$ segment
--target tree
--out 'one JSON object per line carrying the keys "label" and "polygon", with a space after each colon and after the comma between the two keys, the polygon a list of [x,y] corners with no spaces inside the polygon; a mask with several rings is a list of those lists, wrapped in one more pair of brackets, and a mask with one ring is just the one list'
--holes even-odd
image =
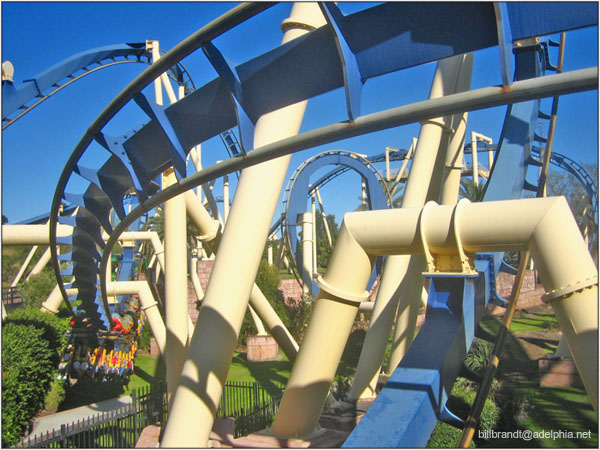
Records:
{"label": "tree", "polygon": [[[587,236],[592,255],[595,261],[598,261],[598,234],[597,225],[593,216],[593,210],[591,200],[584,187],[572,174],[562,170],[550,169],[548,175],[546,186],[547,196],[564,196],[568,203],[575,219],[583,235]],[[594,180],[598,180],[598,163],[591,164],[581,163],[581,165]],[[598,197],[598,187],[596,183],[596,197]],[[587,226],[587,233],[584,232]],[[598,208],[597,204],[594,208]]]}
{"label": "tree", "polygon": [[[583,185],[571,174],[565,171],[553,169],[549,171],[546,187],[548,196],[563,196],[565,197],[578,224],[582,227],[584,220],[584,210],[590,210],[590,199]],[[581,164],[591,177],[598,180],[598,163],[594,164]],[[598,194],[596,185],[596,196]]]}
{"label": "tree", "polygon": [[472,202],[478,202],[482,201],[484,196],[485,190],[485,184],[481,183],[475,184],[474,180],[470,178],[462,179],[460,183],[459,196],[461,198],[466,198]]}
{"label": "tree", "polygon": [[[12,245],[8,246],[2,246],[2,286],[10,286],[31,248],[31,246],[23,245],[15,246]],[[41,254],[42,249],[38,249],[36,255]]]}
{"label": "tree", "polygon": [[39,309],[44,301],[45,301],[55,286],[56,284],[56,279],[52,270],[47,267],[41,272],[30,277],[23,285],[21,289],[21,292],[26,308],[35,308]]}
{"label": "tree", "polygon": [[332,247],[330,248],[325,229],[323,217],[321,214],[317,214],[316,230],[317,234],[317,266],[321,268],[326,268],[328,265],[331,257],[332,251],[339,233],[339,228],[336,222],[335,215],[331,214],[327,215],[326,218],[332,241]]}
{"label": "tree", "polygon": [[384,182],[390,195],[392,202],[392,208],[401,208],[402,204],[406,183],[402,181],[395,183],[394,180],[384,180]]}

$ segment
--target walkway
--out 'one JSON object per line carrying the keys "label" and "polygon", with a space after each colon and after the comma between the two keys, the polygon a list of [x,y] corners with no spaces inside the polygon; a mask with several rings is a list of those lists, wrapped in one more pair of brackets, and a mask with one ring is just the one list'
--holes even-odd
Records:
{"label": "walkway", "polygon": [[30,436],[32,437],[55,429],[59,430],[63,424],[70,424],[79,420],[86,419],[101,413],[118,409],[132,403],[132,397],[129,395],[107,400],[68,410],[63,411],[34,419],[32,429]]}

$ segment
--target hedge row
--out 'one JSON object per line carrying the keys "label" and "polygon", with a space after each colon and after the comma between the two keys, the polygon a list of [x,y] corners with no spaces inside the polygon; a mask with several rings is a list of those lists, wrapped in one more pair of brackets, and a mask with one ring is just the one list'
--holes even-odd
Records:
{"label": "hedge row", "polygon": [[17,310],[3,320],[2,333],[2,447],[15,445],[25,431],[30,419],[36,415],[39,410],[43,408],[46,395],[55,376],[61,349],[66,343],[64,333],[68,328],[68,319],[62,319],[35,309]]}

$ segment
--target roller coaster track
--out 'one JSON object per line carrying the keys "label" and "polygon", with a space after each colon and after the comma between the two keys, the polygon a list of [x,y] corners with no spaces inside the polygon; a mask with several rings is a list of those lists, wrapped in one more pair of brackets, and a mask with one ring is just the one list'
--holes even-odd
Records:
{"label": "roller coaster track", "polygon": [[[2,88],[3,101],[2,106],[2,129],[5,129],[17,120],[66,87],[86,76],[106,68],[129,63],[142,63],[148,65],[152,64],[152,54],[146,50],[146,43],[133,43],[101,47],[79,53],[53,66],[32,78],[24,81],[21,85],[15,86],[11,83],[3,83]],[[191,90],[195,88],[187,70],[180,63],[169,69],[169,77]],[[21,112],[10,117],[16,110],[21,110]],[[35,102],[30,102],[37,98]]]}
{"label": "roller coaster track", "polygon": [[[291,176],[285,189],[281,207],[282,217],[277,223],[281,226],[281,233],[290,254],[295,256],[296,265],[292,264],[294,275],[299,279],[298,268],[301,263],[298,248],[298,240],[295,233],[296,225],[293,221],[300,212],[304,211],[303,202],[307,196],[312,195],[315,189],[324,185],[349,170],[355,170],[366,182],[368,200],[370,209],[383,209],[391,203],[391,196],[386,185],[380,182],[383,178],[380,172],[374,165],[381,155],[370,159],[354,152],[340,150],[330,150],[316,155],[302,163]],[[309,185],[309,175],[322,166],[333,164],[337,167]],[[393,160],[400,160],[407,152],[394,152]]]}
{"label": "roller coaster track", "polygon": [[[570,3],[544,3],[502,3],[503,20],[499,20],[491,3],[441,3],[432,8],[408,3],[387,3],[345,16],[330,2],[321,6],[330,23],[236,67],[229,65],[212,41],[235,26],[273,5],[265,3],[242,4],[204,27],[176,46],[134,79],[105,109],[88,128],[68,159],[58,182],[51,208],[50,235],[53,264],[60,291],[67,302],[85,313],[95,328],[109,330],[112,326],[111,313],[107,302],[106,271],[109,256],[120,234],[141,215],[175,196],[218,177],[286,154],[356,136],[437,117],[503,105],[513,105],[504,128],[510,129],[512,115],[519,103],[536,103],[536,99],[597,88],[597,69],[593,68],[542,77],[540,73],[522,77],[503,87],[488,87],[360,116],[360,88],[366,80],[380,75],[448,57],[498,45],[503,55],[510,55],[513,42],[530,37],[596,24],[595,5],[582,3],[574,18]],[[253,125],[262,114],[341,87],[345,87],[349,121],[331,124],[255,149],[251,148]],[[200,47],[220,76],[167,108],[158,107],[140,92],[163,73]],[[191,147],[238,125],[243,153],[187,176],[185,161]],[[112,118],[132,100],[149,116],[150,121],[132,132],[112,138],[102,131]],[[522,190],[523,180],[516,171],[497,164],[488,184],[488,193],[510,199],[513,184]],[[92,144],[107,150],[107,159],[101,167],[90,169],[80,166],[80,158]],[[159,192],[153,180],[167,168],[173,168],[180,182]],[[61,271],[56,252],[57,244],[72,244],[69,267]],[[72,178],[83,177],[90,183],[82,194],[73,195],[66,191]],[[122,206],[123,195],[137,194],[140,205],[126,215]],[[62,217],[58,211],[65,200],[80,207],[76,217]],[[74,225],[73,235],[66,239],[57,238],[57,222]],[[108,217],[113,209],[121,221],[114,229]],[[67,287],[78,288],[78,295],[70,300],[66,292]],[[503,159],[513,160],[512,152],[502,147]],[[63,276],[75,276],[73,284],[64,283]],[[503,79],[509,76],[510,64],[502,69]],[[110,236],[106,243],[102,238],[102,230]],[[491,183],[495,178],[502,186]],[[378,30],[375,36],[368,30]]]}
{"label": "roller coaster track", "polygon": [[[566,171],[575,177],[580,182],[589,198],[589,203],[591,207],[592,214],[591,215],[594,219],[596,227],[598,226],[598,188],[593,178],[584,167],[572,159],[564,155],[552,151],[550,163]],[[533,147],[531,155],[531,164],[536,165],[541,165],[541,160],[539,148]]]}

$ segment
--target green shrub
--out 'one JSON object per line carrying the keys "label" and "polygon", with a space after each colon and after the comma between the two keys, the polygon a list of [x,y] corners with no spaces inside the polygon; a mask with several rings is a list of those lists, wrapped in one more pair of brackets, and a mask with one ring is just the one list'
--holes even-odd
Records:
{"label": "green shrub", "polygon": [[[471,383],[463,378],[458,378],[454,385],[450,396],[447,403],[448,410],[465,420],[476,397],[476,392]],[[438,422],[427,444],[427,448],[455,448],[461,435],[462,430],[453,427],[445,423]],[[501,411],[489,395],[484,404],[480,418],[480,424],[479,429],[484,430],[493,430],[497,429]],[[475,443],[471,442],[470,447],[475,447]]]}
{"label": "green shrub", "polygon": [[[2,277],[2,287],[10,286],[31,249],[31,246],[25,245],[9,245],[5,246],[2,246],[2,256],[1,263],[2,269],[1,273]],[[37,254],[39,258],[42,250],[38,248]]]}
{"label": "green shrub", "polygon": [[41,312],[37,309],[22,309],[13,312],[3,320],[2,333],[2,441],[3,445],[14,445],[22,434],[31,418],[47,403],[58,405],[64,396],[64,391],[58,386],[51,390],[52,394],[46,398],[56,371],[62,349],[66,344],[65,332],[69,329],[68,319]]}
{"label": "green shrub", "polygon": [[44,337],[45,330],[32,325],[13,323],[8,323],[2,326],[2,446],[16,444],[27,426],[29,420],[43,407],[46,393],[55,372],[53,360],[54,351],[50,348],[49,343]]}
{"label": "green shrub", "polygon": [[530,407],[531,393],[524,390],[520,390],[508,380],[504,380],[499,388],[494,394],[495,402],[501,406],[502,410],[499,427],[503,430],[515,430],[529,417]]}
{"label": "green shrub", "polygon": [[3,325],[10,324],[31,325],[43,331],[42,338],[48,341],[49,347],[52,354],[52,359],[53,363],[58,364],[61,352],[67,343],[65,333],[70,329],[69,318],[61,317],[48,313],[43,312],[38,309],[31,308],[20,309],[13,312],[3,320]]}
{"label": "green shrub", "polygon": [[139,348],[145,350],[150,350],[151,343],[151,339],[153,335],[151,328],[148,322],[144,322],[144,323],[140,337],[139,344]]}
{"label": "green shrub", "polygon": [[251,314],[247,308],[244,318],[240,332],[238,341],[240,345],[245,346],[247,343],[247,336],[257,335],[257,330],[253,320]]}
{"label": "green shrub", "polygon": [[65,383],[61,380],[54,378],[51,382],[50,387],[44,401],[44,408],[52,412],[56,411],[65,398],[66,392],[65,387]]}
{"label": "green shrub", "polygon": [[299,344],[302,340],[306,327],[311,316],[315,299],[313,295],[309,293],[302,295],[302,301],[297,304],[290,305],[286,305],[289,321],[288,328],[291,334]]}
{"label": "green shrub", "polygon": [[279,270],[274,266],[269,265],[266,259],[262,259],[260,263],[256,279],[256,283],[262,292],[286,327],[289,327],[290,321],[288,316],[288,312],[285,306],[282,294],[278,289],[280,283]]}
{"label": "green shrub", "polygon": [[262,259],[260,263],[256,279],[256,283],[262,292],[287,327],[289,322],[286,309],[284,304],[282,295],[278,290],[280,282],[279,271],[275,266],[270,266],[266,259]]}
{"label": "green shrub", "polygon": [[21,293],[24,303],[27,308],[40,308],[43,303],[56,285],[56,279],[53,272],[50,270],[45,270],[37,274],[32,276],[21,286]]}
{"label": "green shrub", "polygon": [[364,340],[366,336],[366,330],[358,327],[351,331],[350,336],[349,336],[340,361],[337,372],[339,375],[346,376],[353,375],[357,367]]}
{"label": "green shrub", "polygon": [[492,352],[491,349],[490,344],[484,341],[476,339],[471,348],[469,352],[466,356],[464,362],[466,366],[481,375],[482,375],[485,370],[487,366]]}

